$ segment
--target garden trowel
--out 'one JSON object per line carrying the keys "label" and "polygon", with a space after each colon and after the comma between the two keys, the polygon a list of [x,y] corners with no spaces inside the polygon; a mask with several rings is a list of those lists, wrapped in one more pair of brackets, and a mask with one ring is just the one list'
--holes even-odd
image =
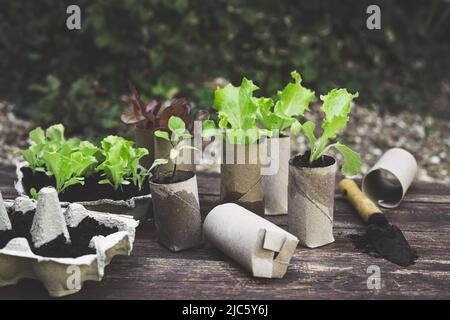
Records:
{"label": "garden trowel", "polygon": [[367,224],[367,229],[365,237],[370,244],[377,253],[386,259],[398,265],[405,267],[413,264],[417,256],[415,251],[411,249],[401,230],[397,226],[389,224],[388,220],[382,212],[359,188],[353,180],[345,179],[339,183],[339,188],[358,212],[361,217]]}

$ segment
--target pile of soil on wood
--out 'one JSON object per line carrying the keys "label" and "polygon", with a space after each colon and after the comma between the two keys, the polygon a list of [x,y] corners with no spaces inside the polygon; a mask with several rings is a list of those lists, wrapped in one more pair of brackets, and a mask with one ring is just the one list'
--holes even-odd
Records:
{"label": "pile of soil on wood", "polygon": [[[60,201],[67,202],[72,202],[93,201],[102,199],[121,200],[127,200],[137,196],[147,195],[150,194],[150,189],[147,177],[144,182],[141,190],[136,186],[132,184],[122,186],[120,190],[116,190],[110,185],[102,185],[97,182],[104,179],[102,178],[99,173],[95,173],[87,178],[86,176],[84,185],[79,184],[68,187],[63,193],[59,194]],[[33,188],[39,190],[44,187],[52,186],[55,187],[56,183],[54,177],[50,177],[45,174],[46,173],[38,172],[33,173],[29,167],[23,167],[21,170],[23,174],[22,182],[26,192],[30,197],[30,190]]]}
{"label": "pile of soil on wood", "polygon": [[358,234],[349,235],[350,240],[351,239],[355,249],[359,250],[371,256],[378,258],[383,258],[388,260],[398,265],[406,267],[413,264],[418,257],[417,252],[411,249],[402,251],[398,251],[394,250],[399,246],[392,246],[392,248],[386,247],[383,249],[385,256],[379,253],[375,246],[372,232],[369,231],[362,235]]}
{"label": "pile of soil on wood", "polygon": [[10,218],[12,226],[12,230],[0,231],[0,249],[6,246],[7,243],[14,238],[22,237],[27,239],[32,251],[37,255],[46,257],[65,258],[74,258],[89,254],[95,254],[95,248],[90,248],[89,243],[94,236],[106,236],[119,231],[116,227],[111,228],[98,223],[95,219],[88,217],[82,220],[78,226],[74,228],[68,227],[71,243],[66,243],[65,237],[61,235],[48,243],[38,248],[35,248],[32,241],[30,231],[34,216],[34,212],[23,213],[19,213],[9,210],[8,214]]}
{"label": "pile of soil on wood", "polygon": [[335,159],[329,156],[324,155],[311,163],[309,162],[310,152],[311,151],[306,151],[305,154],[294,157],[292,163],[295,166],[299,168],[316,168],[327,167],[332,165],[335,163]]}

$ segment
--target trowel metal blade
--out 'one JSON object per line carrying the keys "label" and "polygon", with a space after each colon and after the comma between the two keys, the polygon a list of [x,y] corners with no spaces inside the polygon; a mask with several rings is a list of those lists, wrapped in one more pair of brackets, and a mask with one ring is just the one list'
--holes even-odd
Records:
{"label": "trowel metal blade", "polygon": [[377,252],[386,259],[398,265],[406,267],[413,264],[417,257],[416,251],[412,250],[409,244],[405,238],[401,230],[396,226],[390,224],[383,214],[374,214],[369,218],[366,236]]}

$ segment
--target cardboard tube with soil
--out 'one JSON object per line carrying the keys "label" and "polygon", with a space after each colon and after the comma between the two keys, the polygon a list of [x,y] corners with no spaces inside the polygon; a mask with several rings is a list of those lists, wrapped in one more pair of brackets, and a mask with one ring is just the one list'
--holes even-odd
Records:
{"label": "cardboard tube with soil", "polygon": [[177,171],[172,181],[172,172],[168,172],[156,175],[150,181],[150,186],[152,194],[155,224],[160,243],[170,250],[175,252],[199,246],[202,242],[201,218],[198,194],[197,181],[195,173],[187,171]]}
{"label": "cardboard tube with soil", "polygon": [[288,165],[290,157],[290,136],[282,136],[275,138],[271,138],[267,140],[268,151],[267,155],[270,162],[271,171],[275,170],[274,174],[262,175],[262,185],[264,193],[265,211],[265,215],[278,215],[287,214],[287,201],[288,197],[287,193],[287,189],[289,174]]}
{"label": "cardboard tube with soil", "polygon": [[293,235],[289,233],[272,223],[242,207],[232,203],[227,203],[215,207],[206,217],[203,228],[205,238],[213,245],[240,264],[252,273],[254,277],[275,278],[282,278],[288,269],[289,263],[298,243],[298,239]]}
{"label": "cardboard tube with soil", "polygon": [[[154,158],[157,159],[161,158],[165,159],[169,159],[168,163],[157,167],[156,172],[161,173],[167,172],[173,170],[174,164],[169,158],[170,151],[173,147],[170,142],[161,138],[155,136],[154,138],[155,154]],[[177,170],[184,171],[188,171],[195,172],[194,154],[195,150],[185,149],[181,151],[179,158],[177,156]],[[185,145],[193,145],[193,139],[186,139],[180,142],[180,146]]]}
{"label": "cardboard tube with soil", "polygon": [[335,159],[328,156],[324,156],[311,165],[308,160],[309,154],[295,156],[289,162],[288,207],[288,230],[299,238],[300,244],[310,248],[316,248],[334,242],[333,231],[333,215],[334,203],[335,181],[337,170],[337,165]]}
{"label": "cardboard tube with soil", "polygon": [[259,152],[264,149],[265,140],[263,142],[252,144],[232,144],[226,143],[224,146],[221,168],[221,185],[220,198],[222,203],[232,202],[260,215],[264,215],[264,196],[262,184],[261,165]]}
{"label": "cardboard tube with soil", "polygon": [[155,155],[154,140],[154,130],[144,129],[136,127],[135,129],[135,133],[136,147],[142,148],[146,148],[149,152],[149,154],[140,159],[140,165],[147,169],[151,166],[155,158],[154,155]]}

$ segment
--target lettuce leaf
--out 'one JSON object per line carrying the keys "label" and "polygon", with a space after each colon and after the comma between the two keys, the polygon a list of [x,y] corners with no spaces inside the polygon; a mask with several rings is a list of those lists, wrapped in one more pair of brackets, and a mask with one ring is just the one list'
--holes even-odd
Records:
{"label": "lettuce leaf", "polygon": [[345,129],[346,125],[348,121],[348,115],[351,110],[351,101],[359,96],[359,93],[352,94],[347,91],[347,89],[334,89],[324,96],[320,96],[320,99],[323,101],[322,110],[325,114],[325,119],[322,125],[325,134],[328,138],[333,139],[336,137],[336,133]]}
{"label": "lettuce leaf", "polygon": [[302,79],[300,75],[297,71],[292,71],[291,75],[295,82],[293,83],[289,83],[282,91],[278,92],[278,100],[276,104],[274,109],[274,113],[281,116],[293,117],[298,116],[302,116],[306,110],[308,110],[310,103],[315,99],[315,95],[314,91],[306,88],[301,85]]}
{"label": "lettuce leaf", "polygon": [[245,130],[255,127],[256,114],[257,106],[253,98],[253,92],[259,88],[250,80],[243,78],[241,85],[238,87],[229,84],[223,88],[216,89],[215,93],[214,108],[218,111],[219,117],[221,120],[225,118],[227,122],[231,127],[233,129],[241,129]]}
{"label": "lettuce leaf", "polygon": [[345,89],[333,89],[326,95],[320,97],[323,103],[321,108],[325,115],[322,125],[323,132],[319,139],[313,134],[316,126],[313,122],[309,121],[303,124],[302,129],[309,142],[311,152],[309,161],[312,163],[327,153],[329,149],[334,148],[344,156],[344,162],[342,168],[343,173],[350,176],[355,175],[359,172],[362,164],[360,155],[348,147],[338,142],[336,142],[327,146],[329,139],[336,139],[336,134],[340,131],[344,130],[349,119],[349,114],[351,110],[351,101],[360,95],[358,93],[352,94]]}
{"label": "lettuce leaf", "polygon": [[292,71],[291,75],[295,82],[287,84],[283,90],[278,92],[278,99],[272,111],[273,103],[272,99],[266,98],[260,98],[256,100],[258,106],[257,117],[261,124],[268,130],[278,130],[280,133],[291,126],[291,133],[295,135],[301,131],[301,125],[297,118],[303,116],[306,110],[308,110],[310,104],[315,98],[315,93],[301,85],[302,78],[297,71]]}
{"label": "lettuce leaf", "polygon": [[218,112],[219,122],[219,128],[227,129],[226,132],[226,137],[229,142],[234,143],[250,143],[255,141],[253,135],[248,133],[254,131],[259,133],[256,123],[256,112],[258,108],[256,99],[253,96],[253,92],[259,88],[251,82],[253,81],[243,78],[240,86],[236,87],[231,84],[229,84],[223,88],[217,88],[215,92],[214,107]]}

